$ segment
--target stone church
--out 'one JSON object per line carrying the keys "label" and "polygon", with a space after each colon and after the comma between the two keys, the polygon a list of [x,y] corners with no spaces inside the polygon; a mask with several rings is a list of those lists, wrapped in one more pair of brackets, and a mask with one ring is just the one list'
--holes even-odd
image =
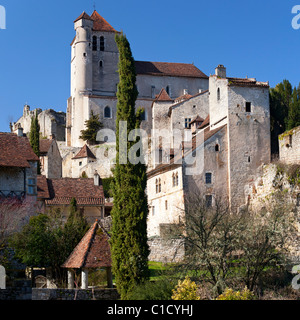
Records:
{"label": "stone church", "polygon": [[[238,78],[228,77],[226,68],[220,64],[215,70],[215,74],[207,76],[193,64],[160,62],[136,61],[137,84],[139,95],[135,106],[144,108],[142,126],[152,141],[156,139],[154,131],[168,132],[171,136],[177,130],[192,137],[190,144],[185,142],[178,145],[171,139],[167,147],[159,143],[155,148],[159,155],[158,163],[151,157],[148,167],[148,178],[147,191],[149,208],[148,229],[149,238],[161,237],[168,226],[178,225],[184,220],[185,196],[192,192],[201,194],[209,207],[214,204],[214,199],[220,195],[228,200],[233,211],[240,211],[247,205],[252,184],[260,173],[261,166],[270,162],[271,155],[270,144],[269,82],[259,82],[253,78]],[[84,12],[74,21],[75,36],[71,44],[71,92],[67,104],[65,128],[65,141],[57,142],[62,158],[62,177],[79,178],[84,175],[92,178],[96,169],[102,178],[110,177],[113,164],[104,154],[115,145],[106,143],[87,147],[85,142],[79,136],[92,112],[99,115],[104,128],[115,130],[116,124],[116,115],[119,53],[115,40],[116,31],[96,10],[90,15]],[[199,150],[202,155],[202,161],[199,169],[192,160]],[[182,158],[181,162],[175,161],[178,157]]]}

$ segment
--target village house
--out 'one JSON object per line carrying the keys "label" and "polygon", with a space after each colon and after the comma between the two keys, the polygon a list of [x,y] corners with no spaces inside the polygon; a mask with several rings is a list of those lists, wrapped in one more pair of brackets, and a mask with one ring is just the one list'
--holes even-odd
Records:
{"label": "village house", "polygon": [[52,179],[57,179],[62,177],[62,159],[57,143],[58,142],[54,139],[40,139],[39,146],[40,158],[41,174],[46,176],[47,178]]}
{"label": "village house", "polygon": [[105,223],[106,214],[105,213],[105,201],[101,177],[96,172],[93,178],[76,178],[48,179],[43,175],[38,176],[38,192],[39,210],[42,212],[46,212],[59,209],[65,221],[68,217],[69,213],[69,208],[72,198],[76,199],[78,208],[82,213],[89,223],[93,222],[97,219]]}

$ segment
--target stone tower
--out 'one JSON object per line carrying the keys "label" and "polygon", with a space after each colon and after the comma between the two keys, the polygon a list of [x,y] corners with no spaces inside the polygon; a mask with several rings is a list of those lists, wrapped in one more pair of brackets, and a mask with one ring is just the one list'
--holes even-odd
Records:
{"label": "stone tower", "polygon": [[[210,125],[212,130],[227,124],[228,166],[228,188],[230,203],[232,209],[237,209],[241,203],[241,199],[245,198],[246,193],[244,188],[250,187],[257,174],[261,164],[270,162],[271,153],[270,146],[270,118],[269,95],[269,82],[260,82],[253,78],[231,78],[226,76],[226,69],[223,65],[219,65],[216,69],[216,74],[210,76],[209,85]],[[248,203],[246,198],[244,203]]]}
{"label": "stone tower", "polygon": [[[76,35],[72,43],[71,74],[71,96],[68,100],[66,134],[67,145],[79,147],[85,143],[79,139],[81,132],[84,127],[85,120],[89,119],[91,111],[95,109],[92,98],[97,97],[115,97],[117,88],[118,78],[117,68],[118,62],[118,50],[115,41],[115,33],[118,32],[103,19],[96,11],[90,16],[84,12],[74,21],[74,27]],[[96,113],[103,113],[105,106],[100,110],[101,106],[96,105]]]}

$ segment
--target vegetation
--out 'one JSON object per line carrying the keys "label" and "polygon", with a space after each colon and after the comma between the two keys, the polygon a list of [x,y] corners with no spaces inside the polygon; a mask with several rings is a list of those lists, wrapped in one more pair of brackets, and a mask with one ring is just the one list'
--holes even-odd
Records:
{"label": "vegetation", "polygon": [[97,144],[97,135],[98,131],[102,128],[102,125],[100,121],[100,116],[93,113],[93,111],[91,111],[90,119],[86,120],[85,123],[86,128],[85,130],[81,130],[81,135],[79,138],[85,141],[87,141],[88,144],[93,145]]}
{"label": "vegetation", "polygon": [[105,198],[109,198],[113,196],[112,187],[114,179],[113,177],[109,177],[111,178],[106,178],[102,179],[102,182],[104,194]]}
{"label": "vegetation", "polygon": [[[31,123],[31,125],[29,137],[30,144],[35,154],[39,157],[40,157],[39,145],[40,137],[40,126],[38,120],[38,116],[36,113],[36,116],[32,118]],[[38,162],[37,171],[38,175],[39,174],[41,173],[40,162]]]}
{"label": "vegetation", "polygon": [[234,291],[234,290],[230,288],[226,288],[225,291],[215,300],[254,300],[255,298],[254,293],[250,291],[246,286],[242,291]]}
{"label": "vegetation", "polygon": [[[137,118],[135,111],[135,104],[138,94],[136,83],[136,79],[135,66],[129,43],[125,36],[122,34],[116,36],[116,42],[118,46],[120,56],[119,65],[119,73],[120,81],[118,85],[117,100],[118,98],[117,107],[116,135],[117,139],[116,148],[117,152],[116,159],[116,165],[113,171],[114,175],[113,191],[114,205],[111,213],[112,219],[112,227],[111,248],[113,267],[117,288],[120,294],[122,299],[128,299],[129,295],[136,285],[137,285],[148,279],[148,260],[149,250],[147,242],[147,218],[148,210],[147,197],[145,193],[147,180],[146,173],[146,167],[143,163],[134,164],[128,161],[127,152],[121,152],[125,146],[129,151],[135,142],[128,141],[128,134],[134,129],[139,128],[140,124],[139,114]],[[119,125],[121,121],[127,122],[127,129]]]}
{"label": "vegetation", "polygon": [[30,267],[50,268],[58,283],[64,282],[64,272],[61,268],[62,265],[85,234],[88,228],[87,222],[85,220],[77,209],[76,205],[76,201],[73,200],[70,209],[70,214],[65,225],[59,210],[54,211],[49,214],[41,214],[31,217],[28,224],[25,225],[20,232],[14,234],[10,241],[11,245],[15,252],[16,258],[18,258],[21,262]]}
{"label": "vegetation", "polygon": [[197,293],[198,288],[195,282],[191,281],[189,277],[186,277],[185,280],[181,281],[179,280],[178,284],[174,290],[173,291],[172,300],[200,300],[200,296]]}

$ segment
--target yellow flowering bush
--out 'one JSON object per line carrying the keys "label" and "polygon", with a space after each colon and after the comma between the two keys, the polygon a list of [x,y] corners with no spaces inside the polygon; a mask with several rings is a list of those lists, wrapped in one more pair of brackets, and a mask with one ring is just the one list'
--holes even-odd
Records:
{"label": "yellow flowering bush", "polygon": [[229,288],[228,288],[215,300],[254,300],[255,298],[254,293],[250,291],[246,286],[243,290],[244,291],[234,291],[233,289]]}
{"label": "yellow flowering bush", "polygon": [[184,279],[186,280],[181,281],[179,280],[178,284],[175,289],[171,290],[173,291],[172,300],[200,300],[200,298],[197,294],[197,290],[198,288],[195,282],[192,282],[188,276]]}

